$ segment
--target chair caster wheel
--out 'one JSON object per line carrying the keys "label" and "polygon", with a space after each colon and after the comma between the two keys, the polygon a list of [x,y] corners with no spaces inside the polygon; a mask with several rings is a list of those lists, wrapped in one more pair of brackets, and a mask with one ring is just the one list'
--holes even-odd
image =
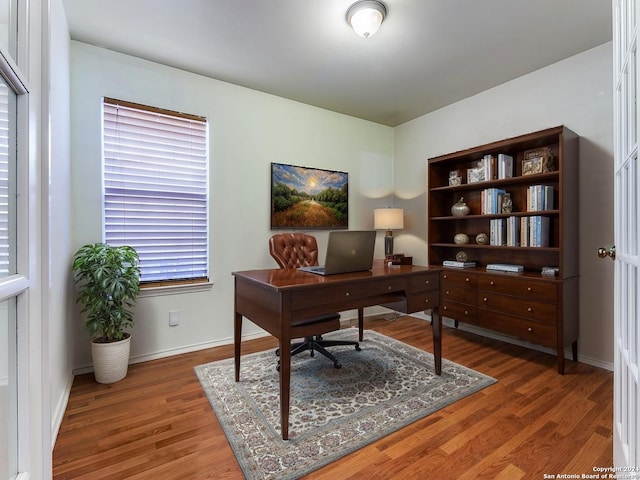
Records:
{"label": "chair caster wheel", "polygon": [[361,347],[358,345],[356,345],[355,348],[356,351],[361,351]]}
{"label": "chair caster wheel", "polygon": [[339,369],[341,368],[341,364],[339,362],[335,362],[334,364],[334,368]]}

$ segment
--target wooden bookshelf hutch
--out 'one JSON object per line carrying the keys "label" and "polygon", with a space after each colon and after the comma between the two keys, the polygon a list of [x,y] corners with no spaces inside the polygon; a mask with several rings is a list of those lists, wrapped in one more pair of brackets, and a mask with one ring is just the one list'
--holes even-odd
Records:
{"label": "wooden bookshelf hutch", "polygon": [[[443,268],[441,275],[440,313],[444,316],[462,322],[556,349],[558,373],[564,374],[564,348],[571,344],[573,360],[577,361],[579,275],[578,248],[578,136],[566,127],[560,126],[428,159],[428,258],[431,265],[443,266],[443,261],[466,257],[477,265],[471,268]],[[495,245],[477,243],[476,236],[480,233],[490,234],[490,220],[512,217],[521,225],[521,217],[548,216],[548,246],[541,247]],[[512,177],[499,179],[492,175],[486,180],[467,184],[467,169],[476,168],[486,155],[495,156],[499,154],[510,155],[513,160]],[[491,188],[504,190],[511,195],[512,209],[510,213],[482,214],[482,191]],[[523,175],[523,161],[527,152],[545,147],[552,152],[554,163],[551,171]],[[527,211],[527,192],[532,185],[553,186],[553,208],[535,212]],[[524,271],[517,273],[488,271],[487,264],[522,264]],[[468,216],[453,216],[450,209],[462,197],[470,209]],[[542,267],[557,267],[557,275],[549,277],[541,275]],[[464,233],[470,240],[465,244],[455,244],[454,235]],[[457,170],[462,178],[461,185],[449,180],[452,171]]]}

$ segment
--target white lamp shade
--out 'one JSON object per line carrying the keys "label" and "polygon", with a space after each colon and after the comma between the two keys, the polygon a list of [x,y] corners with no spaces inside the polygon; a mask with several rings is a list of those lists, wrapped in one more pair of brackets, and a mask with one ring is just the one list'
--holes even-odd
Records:
{"label": "white lamp shade", "polygon": [[381,230],[398,230],[404,228],[403,215],[403,209],[397,208],[380,208],[374,210],[374,228]]}
{"label": "white lamp shade", "polygon": [[373,0],[365,0],[354,3],[349,9],[347,13],[347,21],[358,35],[367,38],[375,34],[383,21],[386,13],[386,8],[381,2]]}

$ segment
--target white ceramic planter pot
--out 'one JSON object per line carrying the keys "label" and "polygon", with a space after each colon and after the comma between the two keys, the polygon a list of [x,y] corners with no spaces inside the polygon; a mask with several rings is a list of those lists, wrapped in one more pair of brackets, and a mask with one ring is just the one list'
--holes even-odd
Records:
{"label": "white ceramic planter pot", "polygon": [[131,337],[130,335],[125,339],[117,342],[107,343],[101,343],[91,342],[91,348],[95,379],[98,383],[105,384],[114,383],[124,378],[127,374],[130,348],[130,341]]}

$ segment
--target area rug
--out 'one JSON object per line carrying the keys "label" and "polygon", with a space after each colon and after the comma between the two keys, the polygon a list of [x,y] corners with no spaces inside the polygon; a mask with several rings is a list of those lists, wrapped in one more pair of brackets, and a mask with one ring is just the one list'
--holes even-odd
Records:
{"label": "area rug", "polygon": [[[368,329],[359,352],[352,347],[332,347],[343,368],[335,369],[331,361],[320,355],[310,358],[308,352],[293,357],[291,369],[291,395],[289,441],[282,440],[280,427],[279,374],[276,370],[277,358],[273,350],[241,356],[240,383],[234,382],[234,360],[228,359],[194,367],[196,374],[227,437],[237,459],[247,479],[296,479],[494,383],[495,379],[465,367],[443,359],[441,377],[434,374],[433,355]],[[357,329],[350,328],[327,334],[324,338],[357,339]]]}

